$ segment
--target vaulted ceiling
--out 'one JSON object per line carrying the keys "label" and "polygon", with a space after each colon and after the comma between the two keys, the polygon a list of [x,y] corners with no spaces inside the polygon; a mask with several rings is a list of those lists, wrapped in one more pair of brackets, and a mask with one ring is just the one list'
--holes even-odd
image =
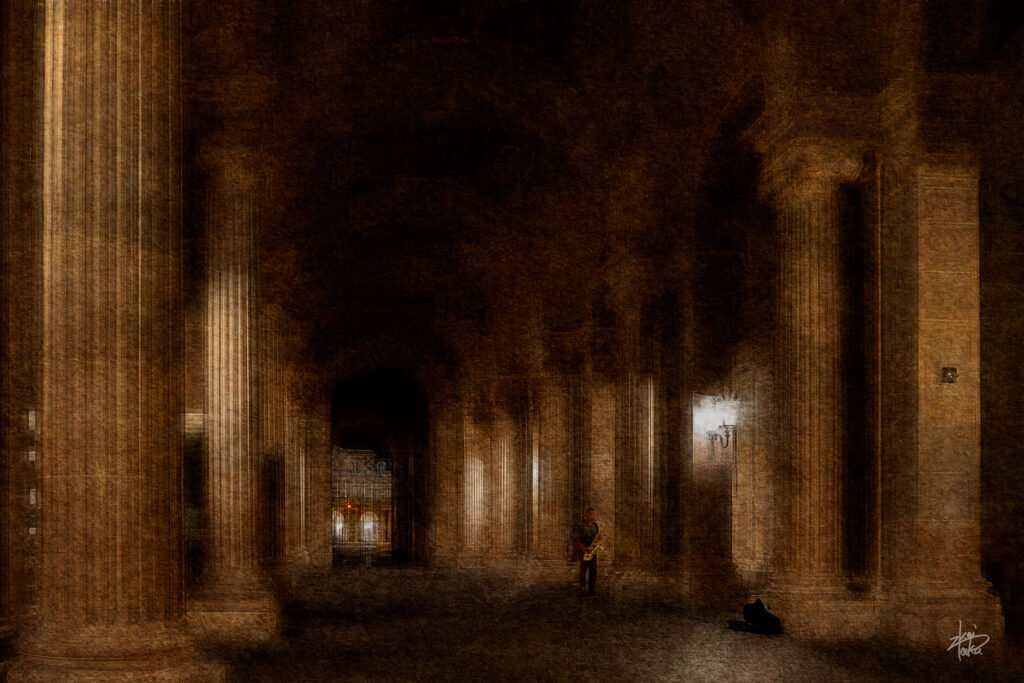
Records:
{"label": "vaulted ceiling", "polygon": [[531,337],[529,317],[547,321],[549,328],[573,328],[589,318],[594,293],[624,259],[639,258],[671,271],[680,267],[707,149],[722,120],[755,75],[756,28],[738,4],[724,1],[664,10],[645,3],[509,2],[302,3],[289,9],[272,3],[197,8],[188,31],[186,78],[193,96],[194,146],[218,129],[249,131],[249,144],[258,144],[268,181],[260,245],[265,289],[299,320],[310,321],[307,349],[326,363],[344,347],[347,356],[400,354],[415,339],[415,354],[445,359],[497,337],[507,340]]}
{"label": "vaulted ceiling", "polygon": [[[261,290],[301,327],[302,353],[342,375],[363,367],[433,363],[444,367],[488,347],[493,363],[513,371],[533,363],[535,341],[543,332],[573,330],[592,320],[606,298],[613,311],[631,289],[695,282],[715,297],[706,275],[749,264],[714,254],[738,250],[728,221],[756,227],[761,219],[750,213],[757,161],[744,146],[741,132],[764,108],[766,94],[792,78],[847,93],[878,92],[889,76],[901,38],[898,2],[816,2],[753,3],[718,0],[696,3],[542,0],[275,3],[261,2],[192,3],[186,23],[185,80],[193,152],[212,136],[233,136],[258,150],[266,183],[261,209]],[[983,60],[1005,21],[1005,3],[990,2],[990,13],[969,16],[977,41],[962,40],[960,61]],[[924,22],[924,31],[943,35],[951,23]]]}

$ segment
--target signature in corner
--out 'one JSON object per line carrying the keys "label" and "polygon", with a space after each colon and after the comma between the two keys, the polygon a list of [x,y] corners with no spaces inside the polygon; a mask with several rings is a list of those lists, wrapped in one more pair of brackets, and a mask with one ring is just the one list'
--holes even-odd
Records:
{"label": "signature in corner", "polygon": [[[958,621],[958,634],[949,638],[951,643],[947,649],[949,651],[956,648],[957,656],[959,662],[964,657],[969,657],[973,655],[981,655],[982,647],[988,643],[990,639],[989,635],[981,634],[977,634],[973,631],[963,631],[962,626],[962,621]],[[984,638],[979,644],[973,641]],[[975,623],[974,628],[978,628]]]}

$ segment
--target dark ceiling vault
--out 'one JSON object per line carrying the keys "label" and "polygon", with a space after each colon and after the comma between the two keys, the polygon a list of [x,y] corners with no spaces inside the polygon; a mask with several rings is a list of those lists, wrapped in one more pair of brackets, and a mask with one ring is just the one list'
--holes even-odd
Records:
{"label": "dark ceiling vault", "polygon": [[409,340],[415,340],[414,359],[444,367],[490,340],[505,345],[497,362],[515,369],[517,350],[533,333],[522,321],[537,315],[552,329],[570,329],[591,318],[594,299],[621,261],[640,257],[655,271],[681,271],[690,257],[686,224],[692,219],[707,154],[726,113],[748,102],[740,92],[753,86],[755,25],[729,1],[668,10],[637,3],[508,2],[304,3],[291,9],[268,2],[195,7],[186,67],[188,95],[194,99],[191,144],[199,150],[212,130],[248,130],[248,145],[259,147],[266,187],[260,235],[261,289],[304,326],[305,352],[320,363],[350,367],[409,361]]}

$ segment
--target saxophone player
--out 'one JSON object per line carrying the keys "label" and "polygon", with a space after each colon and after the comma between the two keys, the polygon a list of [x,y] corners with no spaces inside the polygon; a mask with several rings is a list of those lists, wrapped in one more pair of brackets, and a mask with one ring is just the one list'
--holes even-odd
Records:
{"label": "saxophone player", "polygon": [[579,562],[579,595],[584,595],[596,595],[597,563],[597,551],[599,547],[597,543],[600,531],[597,521],[597,510],[591,507],[586,510],[582,519],[576,526],[573,536],[573,542]]}

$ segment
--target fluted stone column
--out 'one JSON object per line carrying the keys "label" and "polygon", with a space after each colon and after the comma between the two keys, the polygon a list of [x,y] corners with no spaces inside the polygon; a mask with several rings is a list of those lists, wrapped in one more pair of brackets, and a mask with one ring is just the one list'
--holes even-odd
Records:
{"label": "fluted stone column", "polygon": [[332,451],[329,397],[322,386],[310,391],[307,401],[304,405],[304,416],[300,422],[303,435],[299,477],[303,483],[301,490],[301,520],[304,545],[309,555],[311,567],[324,569],[331,566],[332,511],[331,476]]}
{"label": "fluted stone column", "polygon": [[530,395],[527,386],[517,383],[511,403],[511,414],[513,425],[512,447],[513,453],[513,477],[515,496],[512,517],[514,531],[513,540],[514,551],[519,558],[532,557],[534,548],[532,534],[534,523],[533,501],[534,497],[532,419]]}
{"label": "fluted stone column", "polygon": [[619,323],[617,346],[617,359],[615,409],[615,558],[618,566],[638,571],[650,569],[660,556],[660,507],[657,454],[656,391],[653,356],[653,344],[643,316],[646,264],[638,258],[628,258],[620,267],[617,319]]}
{"label": "fluted stone column", "polygon": [[524,434],[528,425],[524,399],[518,382],[505,379],[495,382],[494,395],[487,406],[485,419],[479,426],[486,434],[490,452],[487,460],[485,489],[489,492],[487,500],[490,548],[487,553],[492,559],[508,559],[524,555],[527,549],[527,524],[532,517],[531,503],[532,499],[532,458],[529,452],[529,443]]}
{"label": "fluted stone column", "polygon": [[207,177],[207,194],[205,198],[207,247],[206,258],[206,364],[205,403],[207,534],[205,544],[206,561],[201,588],[190,607],[189,621],[200,628],[229,637],[250,637],[276,629],[276,607],[258,567],[258,510],[257,505],[259,460],[253,433],[255,346],[254,301],[255,237],[259,187],[255,156],[246,148],[224,144],[211,144],[204,152],[202,161]]}
{"label": "fluted stone column", "polygon": [[[289,562],[298,568],[309,567],[312,562],[310,538],[310,519],[308,513],[308,503],[311,497],[310,480],[312,465],[310,458],[311,426],[309,417],[305,415],[300,405],[292,405],[290,409],[285,461],[286,465],[285,538],[285,555]],[[333,526],[333,500],[329,500],[329,509],[332,513]]]}
{"label": "fluted stone column", "polygon": [[779,477],[775,497],[778,514],[776,551],[772,586],[775,600],[797,629],[801,615],[824,614],[844,589],[842,453],[840,310],[840,183],[853,180],[859,168],[858,158],[838,145],[824,140],[793,140],[767,164],[767,178],[778,213],[780,248],[778,283],[776,360],[778,435],[775,445]]}
{"label": "fluted stone column", "polygon": [[258,437],[258,456],[260,472],[258,511],[259,536],[263,545],[262,558],[267,565],[291,571],[300,571],[310,566],[312,559],[310,551],[310,523],[306,509],[310,496],[310,478],[315,470],[310,459],[315,421],[309,406],[313,399],[306,375],[286,353],[300,342],[290,331],[293,327],[286,314],[277,304],[259,304],[260,329],[256,350],[257,361],[258,407],[253,419]]}
{"label": "fluted stone column", "polygon": [[308,434],[310,430],[309,419],[304,413],[299,402],[293,399],[287,407],[284,461],[285,475],[283,510],[283,550],[285,561],[296,569],[308,567],[311,563],[309,539],[309,521],[306,509],[310,491],[309,484],[309,474],[311,470],[307,449]]}
{"label": "fluted stone column", "polygon": [[568,369],[565,375],[565,382],[568,416],[568,431],[571,485],[570,498],[572,515],[582,517],[584,510],[594,506],[592,482],[592,449],[590,430],[589,379],[582,363],[578,359]]}
{"label": "fluted stone column", "polygon": [[489,428],[491,435],[491,479],[490,488],[492,492],[490,503],[491,523],[492,533],[490,554],[497,558],[509,558],[515,553],[515,533],[517,516],[524,514],[519,506],[518,487],[518,479],[515,464],[514,439],[514,424],[513,417],[504,401],[498,400],[493,408]]}
{"label": "fluted stone column", "polygon": [[617,562],[637,568],[649,565],[657,559],[659,552],[659,513],[656,481],[654,405],[654,379],[651,375],[629,370],[620,378],[617,390],[615,423],[616,427],[615,496],[616,508],[615,512],[617,545],[616,550]]}
{"label": "fluted stone column", "polygon": [[590,440],[591,445],[590,498],[587,507],[594,507],[598,510],[600,527],[602,531],[602,543],[605,547],[600,557],[605,567],[615,560],[616,538],[615,473],[615,422],[616,394],[614,382],[603,380],[595,383],[590,392],[591,427]]}
{"label": "fluted stone column", "polygon": [[838,193],[840,181],[852,178],[857,166],[850,155],[821,145],[799,149],[799,158],[786,160],[791,164],[777,190],[781,247],[778,314],[779,343],[778,354],[781,395],[780,451],[786,454],[793,473],[787,482],[788,496],[787,525],[791,532],[778,570],[814,580],[839,576],[842,566],[840,451],[840,360],[839,221]]}
{"label": "fluted stone column", "polygon": [[43,339],[39,513],[40,564],[38,618],[20,644],[25,657],[10,673],[11,680],[207,680],[220,677],[216,669],[199,663],[183,633],[181,435],[180,195],[179,2],[169,0],[88,3],[49,0],[41,6],[44,80],[42,85]]}
{"label": "fluted stone column", "polygon": [[289,433],[296,428],[292,423],[294,416],[289,405],[289,395],[292,390],[288,369],[284,361],[281,336],[282,314],[278,306],[262,302],[258,307],[258,340],[256,346],[258,406],[255,417],[260,467],[258,493],[258,524],[261,530],[261,554],[268,565],[279,569],[289,561],[288,549],[289,533],[287,502],[290,498],[290,485],[292,478],[289,457],[293,451],[288,447]]}
{"label": "fluted stone column", "polygon": [[331,491],[331,447],[329,442],[328,403],[326,397],[319,397],[305,372],[291,364],[284,356],[285,343],[293,340],[285,337],[283,317],[262,347],[269,351],[269,358],[262,358],[264,386],[262,394],[261,423],[264,457],[274,456],[280,464],[277,509],[264,511],[264,518],[274,525],[279,536],[280,560],[293,571],[301,571],[311,566],[329,566],[331,562],[331,542],[333,531],[333,517]]}
{"label": "fluted stone column", "polygon": [[442,391],[440,397],[431,404],[430,412],[431,426],[431,451],[434,464],[435,508],[432,515],[434,522],[430,559],[434,564],[452,564],[462,549],[462,531],[465,521],[464,483],[465,473],[464,436],[462,426],[463,409],[461,403],[453,393]]}
{"label": "fluted stone column", "polygon": [[568,555],[567,541],[576,520],[571,507],[571,480],[568,399],[566,389],[560,377],[551,375],[541,378],[537,394],[538,410],[537,428],[538,460],[538,557],[547,560],[565,560]]}
{"label": "fluted stone column", "polygon": [[493,527],[493,502],[492,479],[491,417],[489,405],[467,404],[463,417],[464,469],[464,513],[465,517],[463,547],[468,556],[487,555],[494,546],[491,534]]}

